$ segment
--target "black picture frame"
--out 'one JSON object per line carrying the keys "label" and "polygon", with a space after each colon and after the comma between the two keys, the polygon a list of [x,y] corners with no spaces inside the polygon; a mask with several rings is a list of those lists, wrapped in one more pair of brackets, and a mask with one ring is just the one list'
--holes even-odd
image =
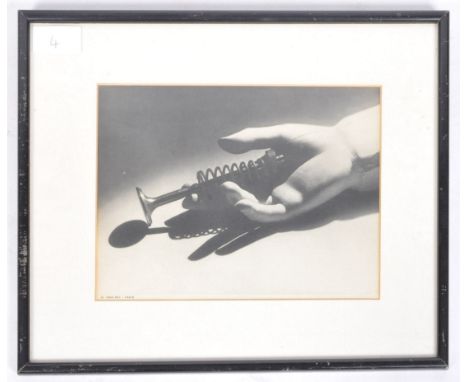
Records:
{"label": "black picture frame", "polygon": [[[449,11],[427,11],[357,12],[353,11],[325,12],[293,11],[269,12],[260,11],[238,12],[199,11],[195,12],[123,11],[85,11],[19,10],[18,15],[19,40],[18,46],[18,238],[18,374],[55,373],[148,372],[268,371],[279,370],[321,370],[443,368],[448,367],[448,324],[449,200]],[[29,200],[30,187],[29,182],[29,83],[30,41],[29,32],[31,23],[76,23],[95,22],[104,23],[127,22],[157,23],[165,22],[200,23],[393,23],[436,23],[438,27],[438,220],[438,327],[437,356],[425,358],[353,359],[266,360],[230,361],[157,362],[65,362],[31,362],[30,357],[30,311],[29,307],[30,293],[29,264],[30,257],[29,236],[29,219],[30,215]]]}

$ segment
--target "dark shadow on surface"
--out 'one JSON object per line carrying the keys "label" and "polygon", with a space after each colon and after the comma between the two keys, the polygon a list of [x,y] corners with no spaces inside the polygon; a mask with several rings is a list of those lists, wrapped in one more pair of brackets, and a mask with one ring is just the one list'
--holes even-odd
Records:
{"label": "dark shadow on surface", "polygon": [[217,251],[221,247],[245,233],[245,230],[240,227],[237,229],[229,229],[224,231],[209,239],[193,252],[188,258],[188,259],[193,261],[200,260],[204,258]]}
{"label": "dark shadow on surface", "polygon": [[136,244],[141,241],[144,237],[150,234],[165,233],[170,229],[166,227],[148,228],[147,223],[141,220],[132,220],[123,223],[114,229],[110,235],[108,241],[111,246],[115,248],[124,248],[129,247]]}
{"label": "dark shadow on surface", "polygon": [[208,211],[204,211],[188,210],[166,221],[165,224],[170,228],[168,233],[171,239],[182,239],[202,236],[220,233],[229,230],[233,230],[241,227],[252,226],[251,222],[241,214],[234,210]]}
{"label": "dark shadow on surface", "polygon": [[286,222],[259,226],[251,230],[217,249],[215,253],[219,255],[228,255],[257,241],[277,233],[281,232],[316,229],[337,220],[347,220],[366,215],[379,211],[379,195],[378,191],[368,192],[347,191],[328,202],[310,212],[295,219]]}
{"label": "dark shadow on surface", "polygon": [[200,260],[214,253],[222,256],[229,255],[247,246],[277,233],[302,230],[313,230],[337,220],[347,220],[377,212],[379,211],[379,195],[378,191],[366,192],[346,191],[332,200],[308,213],[290,221],[280,223],[260,225],[247,219],[237,211],[186,211],[166,221],[164,227],[148,228],[146,222],[139,220],[131,220],[116,227],[109,237],[109,244],[116,248],[123,248],[138,244],[146,235],[165,233],[172,239],[177,240],[186,239],[208,235],[214,235],[206,241],[187,257],[190,261]]}
{"label": "dark shadow on surface", "polygon": [[131,220],[123,223],[116,227],[111,233],[108,239],[109,244],[115,248],[126,248],[134,245],[138,243],[148,235],[167,233],[170,238],[174,240],[186,239],[203,236],[218,234],[229,230],[233,232],[244,231],[252,227],[252,223],[240,213],[232,210],[228,211],[198,211],[190,210],[175,216],[164,223],[167,226],[150,228],[145,221],[139,220]]}

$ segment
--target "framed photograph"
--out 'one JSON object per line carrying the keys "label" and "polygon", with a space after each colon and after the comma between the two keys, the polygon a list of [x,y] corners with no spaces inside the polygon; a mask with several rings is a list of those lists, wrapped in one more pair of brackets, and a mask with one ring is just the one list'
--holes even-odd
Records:
{"label": "framed photograph", "polygon": [[409,368],[445,368],[448,358],[448,12],[190,12],[116,11],[19,11],[18,373],[144,372]]}

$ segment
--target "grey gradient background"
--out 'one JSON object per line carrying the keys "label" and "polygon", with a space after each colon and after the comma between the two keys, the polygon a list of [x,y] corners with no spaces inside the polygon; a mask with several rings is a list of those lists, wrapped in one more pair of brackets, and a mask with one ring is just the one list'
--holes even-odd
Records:
{"label": "grey gradient background", "polygon": [[[338,88],[324,87],[205,87],[201,86],[183,87],[151,86],[99,86],[99,135],[98,168],[99,205],[105,204],[122,190],[144,184],[148,179],[162,177],[169,172],[193,168],[193,175],[187,174],[186,182],[194,182],[196,169],[204,169],[203,165],[212,166],[223,164],[223,160],[230,162],[246,157],[253,158],[252,154],[241,156],[227,156],[217,145],[217,139],[246,127],[271,125],[285,123],[306,123],[324,125],[333,125],[346,115],[379,103],[380,89],[375,87]],[[147,190],[157,194],[178,188],[182,184],[173,184],[162,190]]]}

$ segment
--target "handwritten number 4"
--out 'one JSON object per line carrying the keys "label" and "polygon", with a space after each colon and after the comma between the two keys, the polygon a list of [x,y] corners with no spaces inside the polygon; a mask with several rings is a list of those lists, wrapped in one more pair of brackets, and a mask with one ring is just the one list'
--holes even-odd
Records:
{"label": "handwritten number 4", "polygon": [[59,43],[55,38],[54,36],[51,36],[50,41],[50,45],[54,47],[54,48],[58,48],[56,47],[60,44]]}

